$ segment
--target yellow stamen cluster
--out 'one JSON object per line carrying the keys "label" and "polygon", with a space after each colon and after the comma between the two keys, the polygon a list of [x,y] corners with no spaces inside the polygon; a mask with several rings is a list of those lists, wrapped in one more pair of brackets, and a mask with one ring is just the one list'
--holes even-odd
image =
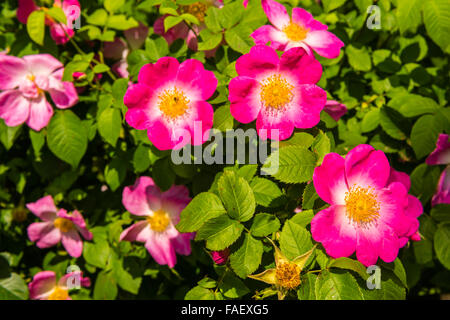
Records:
{"label": "yellow stamen cluster", "polygon": [[205,21],[205,15],[208,8],[208,4],[201,2],[196,2],[182,7],[182,12],[184,13],[188,13],[194,16],[198,19],[201,24]]}
{"label": "yellow stamen cluster", "polygon": [[73,229],[74,227],[73,223],[69,220],[64,218],[61,218],[59,217],[55,219],[53,223],[55,227],[59,229],[62,232],[67,232]]}
{"label": "yellow stamen cluster", "polygon": [[58,286],[57,286],[50,295],[48,299],[51,300],[65,300],[69,297],[68,292],[68,290],[62,288]]}
{"label": "yellow stamen cluster", "polygon": [[361,226],[371,225],[370,224],[378,219],[380,207],[378,202],[377,197],[372,187],[363,188],[359,186],[353,186],[345,195],[346,210],[348,218],[352,221],[356,223]]}
{"label": "yellow stamen cluster", "polygon": [[188,106],[190,101],[185,95],[183,91],[178,89],[176,86],[171,89],[167,89],[162,92],[158,97],[159,101],[159,108],[164,115],[172,119],[175,119],[185,114],[189,106]]}
{"label": "yellow stamen cluster", "polygon": [[282,30],[290,40],[295,41],[301,41],[305,39],[309,30],[293,22],[291,22],[291,23],[282,29]]}
{"label": "yellow stamen cluster", "polygon": [[300,274],[301,270],[299,266],[294,263],[282,263],[276,267],[276,275],[277,283],[281,286],[287,289],[294,289],[300,285]]}
{"label": "yellow stamen cluster", "polygon": [[151,229],[157,232],[163,232],[168,227],[170,220],[168,215],[165,211],[161,210],[158,210],[154,212],[152,216],[147,217],[147,220],[150,225]]}
{"label": "yellow stamen cluster", "polygon": [[293,92],[294,86],[290,84],[287,80],[280,75],[276,74],[262,80],[260,84],[261,88],[260,95],[262,104],[267,107],[278,109],[282,108],[292,101],[294,95]]}
{"label": "yellow stamen cluster", "polygon": [[27,79],[34,83],[34,84],[37,89],[38,94],[40,95],[44,91],[40,88],[39,88],[35,81],[36,78],[35,75],[31,74],[28,74],[27,77]]}

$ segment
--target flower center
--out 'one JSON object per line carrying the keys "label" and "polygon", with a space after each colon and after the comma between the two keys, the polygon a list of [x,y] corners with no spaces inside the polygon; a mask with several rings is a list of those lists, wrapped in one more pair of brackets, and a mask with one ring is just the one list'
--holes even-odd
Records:
{"label": "flower center", "polygon": [[157,232],[162,232],[166,229],[170,222],[168,214],[164,211],[160,209],[160,210],[155,211],[152,216],[147,217],[147,221],[149,222],[150,226],[151,229]]}
{"label": "flower center", "polygon": [[309,30],[293,22],[289,22],[291,23],[282,29],[282,30],[290,40],[295,41],[300,41],[305,39]]}
{"label": "flower center", "polygon": [[379,217],[379,213],[380,207],[377,200],[377,197],[372,187],[364,188],[358,186],[354,186],[345,194],[346,210],[348,218],[359,225],[364,226],[373,222]]}
{"label": "flower center", "polygon": [[188,108],[188,105],[190,101],[185,95],[184,92],[176,87],[172,87],[174,88],[164,90],[158,97],[159,99],[159,108],[164,115],[172,119],[175,119],[185,114]]}
{"label": "flower center", "polygon": [[208,8],[208,5],[202,2],[196,2],[182,7],[183,14],[184,13],[188,13],[194,16],[198,19],[201,24],[205,21],[205,15]]}
{"label": "flower center", "polygon": [[279,285],[287,289],[294,289],[300,285],[300,271],[301,273],[300,267],[293,263],[282,263],[282,264],[276,267],[276,278]]}
{"label": "flower center", "polygon": [[284,78],[280,74],[276,74],[262,80],[260,84],[261,86],[261,91],[260,95],[261,97],[261,101],[264,106],[279,109],[283,107],[287,104],[293,99],[293,95],[292,91],[294,87]]}
{"label": "flower center", "polygon": [[65,300],[69,297],[68,292],[69,291],[58,286],[56,286],[54,290],[50,295],[48,299],[51,300]]}
{"label": "flower center", "polygon": [[54,226],[60,230],[62,232],[67,232],[73,229],[74,226],[72,221],[69,220],[65,218],[61,218],[59,217],[54,220]]}

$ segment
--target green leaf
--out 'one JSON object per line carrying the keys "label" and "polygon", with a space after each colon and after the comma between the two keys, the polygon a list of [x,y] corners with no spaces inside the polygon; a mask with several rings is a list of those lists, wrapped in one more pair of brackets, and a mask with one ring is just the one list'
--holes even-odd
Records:
{"label": "green leaf", "polygon": [[222,250],[226,248],[236,241],[241,234],[244,227],[240,222],[229,218],[227,215],[222,215],[215,218],[210,219],[204,223],[202,227],[198,231],[196,235],[195,240],[206,240],[206,247],[211,250]]}
{"label": "green leaf", "polygon": [[307,273],[302,277],[301,281],[302,281],[300,286],[298,290],[297,291],[297,295],[299,300],[316,300],[315,289],[315,284],[317,280],[317,275],[312,273]]}
{"label": "green leaf", "polygon": [[87,149],[88,139],[81,120],[71,110],[66,110],[64,111],[57,111],[55,116],[52,118],[47,130],[47,141],[49,149],[60,159],[70,164],[74,168],[76,168]]}
{"label": "green leaf", "polygon": [[112,272],[101,271],[97,276],[93,292],[93,296],[95,300],[113,300],[116,298],[118,291],[117,284]]}
{"label": "green leaf", "polygon": [[219,19],[220,12],[219,8],[213,7],[215,6],[210,6],[206,12],[205,18],[204,18],[207,29],[208,29],[213,32],[218,32],[222,31],[222,28],[220,24]]}
{"label": "green leaf", "polygon": [[136,149],[133,156],[133,164],[135,172],[139,172],[138,173],[146,171],[150,166],[152,162],[151,156],[152,154],[150,148],[144,145],[140,144]]}
{"label": "green leaf", "polygon": [[406,119],[404,119],[400,113],[393,109],[385,106],[380,109],[380,122],[381,126],[388,135],[395,139],[400,140],[405,140],[408,134],[407,130],[405,126],[408,123]]}
{"label": "green leaf", "polygon": [[126,176],[127,166],[126,160],[120,157],[115,157],[110,163],[106,165],[104,173],[105,179],[108,185],[114,193],[121,185],[124,181]]}
{"label": "green leaf", "polygon": [[370,56],[365,47],[359,49],[351,45],[347,46],[347,47],[345,51],[347,55],[349,63],[353,69],[361,71],[370,71],[372,66]]}
{"label": "green leaf", "polygon": [[427,113],[435,113],[439,109],[439,105],[432,99],[418,95],[414,94],[408,94],[404,95],[398,96],[389,101],[388,105],[397,111],[405,117],[415,117]]}
{"label": "green leaf", "polygon": [[133,18],[128,18],[124,15],[115,15],[113,16],[109,16],[107,22],[107,27],[112,28],[118,30],[126,30],[131,28],[138,27],[138,22]]}
{"label": "green leaf", "polygon": [[439,116],[425,115],[418,119],[412,128],[411,133],[411,141],[412,147],[416,155],[417,159],[421,159],[430,153],[435,149],[436,142],[439,135],[443,129],[442,121],[439,121]]}
{"label": "green leaf", "polygon": [[208,192],[204,192],[197,195],[183,210],[180,215],[180,220],[176,227],[180,232],[192,232],[196,231],[208,220],[225,214],[226,211],[220,200],[218,196],[213,193]]}
{"label": "green leaf", "polygon": [[119,137],[122,126],[122,122],[121,113],[117,108],[111,108],[111,107],[104,110],[100,115],[98,119],[98,130],[100,134],[105,140],[107,142],[114,147],[116,144]]}
{"label": "green leaf", "polygon": [[45,15],[44,11],[40,10],[35,10],[28,16],[27,23],[27,28],[28,34],[31,39],[38,44],[42,46],[44,42],[45,28]]}
{"label": "green leaf", "polygon": [[222,283],[219,287],[220,290],[225,297],[233,299],[239,298],[249,293],[250,291],[247,287],[243,282],[243,281],[229,272],[227,272],[223,279]]}
{"label": "green leaf", "polygon": [[101,26],[104,26],[107,22],[108,17],[108,13],[103,9],[96,9],[92,14],[87,17],[87,22],[90,24]]}
{"label": "green leaf", "polygon": [[277,217],[272,214],[264,213],[258,213],[254,218],[250,230],[251,234],[256,237],[262,237],[267,236],[279,230],[280,226],[280,222]]}
{"label": "green leaf", "polygon": [[329,265],[328,263],[328,268],[337,268],[351,270],[359,274],[363,280],[368,280],[366,279],[370,276],[369,275],[366,271],[366,267],[359,262],[360,261],[354,260],[346,257],[343,257],[339,258],[330,260]]}
{"label": "green leaf", "polygon": [[214,293],[209,289],[204,288],[200,286],[196,286],[187,292],[184,299],[187,300],[215,300]]}
{"label": "green leaf", "polygon": [[110,246],[106,240],[100,240],[95,242],[85,242],[83,245],[83,258],[90,264],[97,267],[101,268],[105,268],[110,255]]}
{"label": "green leaf", "polygon": [[361,132],[364,133],[372,131],[378,127],[380,120],[380,110],[378,109],[373,109],[371,110],[365,114],[361,123]]}
{"label": "green leaf", "polygon": [[227,4],[221,8],[218,12],[218,17],[217,17],[221,26],[225,29],[229,29],[236,25],[241,19],[243,14],[244,8],[241,3],[237,2],[232,2],[234,3]]}
{"label": "green leaf", "polygon": [[300,147],[309,148],[312,144],[314,140],[313,136],[305,132],[295,132],[289,139],[285,140],[279,142],[281,148],[282,147],[292,145],[298,146]]}
{"label": "green leaf", "polygon": [[445,222],[450,221],[450,204],[438,204],[433,207],[432,208],[430,214],[434,219],[438,221]]}
{"label": "green leaf", "polygon": [[124,6],[125,2],[125,0],[105,0],[104,3],[104,5],[105,9],[112,13],[117,11],[122,7]]}
{"label": "green leaf", "polygon": [[211,50],[215,48],[221,43],[222,39],[222,33],[215,33],[208,29],[204,29],[200,32],[200,36],[202,40],[202,41],[198,43],[198,50],[202,51]]}
{"label": "green leaf", "polygon": [[221,131],[226,131],[230,129],[233,129],[234,123],[234,119],[230,111],[230,106],[228,105],[224,105],[215,110],[214,114],[213,127]]}
{"label": "green leaf", "polygon": [[440,223],[434,235],[434,244],[436,255],[440,262],[448,269],[450,269],[450,245],[449,247],[450,239],[450,223]]}
{"label": "green leaf", "polygon": [[237,251],[233,252],[230,256],[230,264],[234,271],[239,277],[244,278],[248,275],[252,273],[257,269],[261,262],[263,251],[263,245],[261,241],[253,238],[250,234],[246,233],[243,243]]}
{"label": "green leaf", "polygon": [[315,295],[318,300],[363,300],[364,297],[360,288],[357,282],[353,276],[348,272],[344,272],[334,271],[332,272],[325,270],[317,277],[315,285]]}
{"label": "green leaf", "polygon": [[292,222],[305,228],[309,225],[311,221],[314,216],[314,211],[312,210],[301,210],[303,211],[299,212],[293,216],[290,220]]}
{"label": "green leaf", "polygon": [[225,31],[225,39],[230,47],[234,50],[243,54],[248,53],[254,44],[252,39],[250,36],[253,30],[249,27],[244,25],[239,24],[238,26],[232,28]]}
{"label": "green leaf", "polygon": [[179,16],[167,16],[164,20],[164,24],[165,32],[166,32],[171,28],[175,26],[183,21],[183,18]]}
{"label": "green leaf", "polygon": [[222,202],[223,202],[229,216],[240,221],[248,221],[253,216],[255,209],[255,199],[253,192],[248,183],[244,178],[237,176],[235,172],[227,170],[223,173],[218,182],[218,189]]}
{"label": "green leaf", "polygon": [[27,286],[25,282],[20,275],[15,273],[11,273],[9,277],[0,279],[0,300],[27,300],[29,295]]}
{"label": "green leaf", "polygon": [[312,179],[313,174],[316,162],[316,156],[308,150],[304,148],[296,146],[288,146],[279,149],[270,155],[265,162],[261,170],[263,170],[265,174],[269,174],[278,180],[287,183],[301,183]]}
{"label": "green leaf", "polygon": [[157,61],[160,58],[165,56],[169,53],[169,49],[168,45],[166,41],[163,37],[159,37],[155,39],[148,39],[146,42],[146,51],[149,55],[149,56],[153,61]]}
{"label": "green leaf", "polygon": [[29,130],[29,134],[32,145],[34,152],[35,155],[38,156],[40,155],[40,151],[44,145],[45,143],[45,135],[43,131],[37,132],[31,129]]}
{"label": "green leaf", "polygon": [[305,188],[302,197],[302,210],[308,209],[312,209],[314,206],[315,201],[319,198],[314,187],[313,183],[309,183]]}
{"label": "green leaf", "polygon": [[285,254],[288,259],[293,259],[305,253],[313,247],[311,239],[311,234],[302,226],[290,220],[287,220],[284,225],[282,229],[279,242],[281,251]]}
{"label": "green leaf", "polygon": [[425,27],[430,38],[438,45],[447,53],[450,53],[450,39],[448,35],[450,34],[450,5],[449,1],[445,0],[428,0],[423,3],[422,11]]}
{"label": "green leaf", "polygon": [[412,0],[410,1],[399,1],[398,6],[396,12],[397,20],[400,31],[403,35],[406,31],[410,31],[414,32],[421,22],[421,9],[424,1],[420,0]]}
{"label": "green leaf", "polygon": [[5,124],[3,119],[0,119],[0,140],[1,142],[4,146],[6,150],[9,150],[14,144],[14,142],[20,134],[21,125],[14,127],[10,127]]}
{"label": "green leaf", "polygon": [[250,185],[253,191],[256,203],[263,206],[267,207],[271,207],[271,206],[275,207],[280,204],[276,200],[280,198],[283,194],[277,185],[277,184],[270,180],[264,178],[256,177],[251,181]]}
{"label": "green leaf", "polygon": [[67,19],[65,14],[62,8],[60,7],[52,6],[46,13],[55,20],[63,24],[67,24]]}
{"label": "green leaf", "polygon": [[106,72],[110,70],[109,66],[108,66],[104,64],[97,64],[93,69],[94,73],[102,73]]}
{"label": "green leaf", "polygon": [[322,1],[324,8],[325,12],[329,12],[333,10],[338,8],[344,4],[346,0],[324,0]]}

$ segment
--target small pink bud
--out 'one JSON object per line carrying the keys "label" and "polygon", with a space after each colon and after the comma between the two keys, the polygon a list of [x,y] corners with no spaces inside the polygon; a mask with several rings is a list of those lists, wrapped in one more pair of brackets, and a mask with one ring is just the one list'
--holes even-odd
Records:
{"label": "small pink bud", "polygon": [[216,264],[221,265],[225,264],[227,262],[230,252],[229,248],[226,248],[226,249],[219,251],[212,251],[211,254],[212,258]]}

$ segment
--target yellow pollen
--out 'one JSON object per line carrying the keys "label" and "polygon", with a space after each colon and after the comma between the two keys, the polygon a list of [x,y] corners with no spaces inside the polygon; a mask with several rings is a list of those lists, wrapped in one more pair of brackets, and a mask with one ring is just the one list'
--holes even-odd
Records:
{"label": "yellow pollen", "polygon": [[32,74],[28,74],[30,75],[27,75],[27,79],[28,79],[33,82],[34,82],[36,77]]}
{"label": "yellow pollen", "polygon": [[196,2],[182,7],[182,13],[188,13],[194,16],[198,19],[201,24],[205,21],[205,14],[208,8],[208,5],[202,2]]}
{"label": "yellow pollen", "polygon": [[282,29],[282,30],[290,40],[295,41],[300,41],[305,39],[309,30],[293,22],[291,22],[291,23]]}
{"label": "yellow pollen", "polygon": [[371,187],[363,188],[358,186],[354,186],[346,193],[345,197],[347,217],[354,222],[361,226],[364,226],[373,222],[379,217],[379,213],[380,207],[378,203],[376,194],[374,194],[374,189]]}
{"label": "yellow pollen", "polygon": [[151,229],[158,232],[162,232],[166,229],[170,222],[168,214],[164,211],[160,209],[160,210],[155,211],[152,216],[147,217],[147,221],[149,222],[150,226]]}
{"label": "yellow pollen", "polygon": [[287,289],[294,289],[300,285],[300,271],[301,273],[300,267],[293,263],[283,263],[276,267],[276,275],[277,283],[281,286]]}
{"label": "yellow pollen", "polygon": [[261,94],[260,92],[261,101],[264,106],[273,108],[278,109],[282,108],[292,101],[293,95],[292,91],[295,87],[288,82],[288,81],[279,74],[276,74],[266,78],[260,83],[261,87]]}
{"label": "yellow pollen", "polygon": [[175,119],[185,114],[188,108],[188,105],[190,101],[184,94],[184,92],[180,90],[176,87],[171,89],[167,89],[162,93],[158,96],[159,102],[159,108],[164,115],[172,119]]}
{"label": "yellow pollen", "polygon": [[56,218],[53,223],[55,227],[59,229],[62,232],[67,232],[74,228],[73,222],[65,218],[59,218],[61,217],[57,218]]}
{"label": "yellow pollen", "polygon": [[69,297],[68,292],[69,291],[58,286],[54,289],[54,290],[50,295],[48,299],[51,300],[65,300]]}

